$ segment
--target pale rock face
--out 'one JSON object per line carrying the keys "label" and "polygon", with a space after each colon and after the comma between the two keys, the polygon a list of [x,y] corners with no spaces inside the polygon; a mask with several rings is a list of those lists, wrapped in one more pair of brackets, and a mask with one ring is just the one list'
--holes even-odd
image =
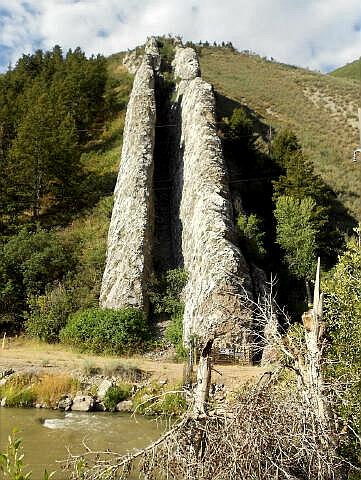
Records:
{"label": "pale rock face", "polygon": [[[190,81],[184,80],[180,82],[177,89],[180,96],[180,111],[181,133],[179,149],[181,157],[178,161],[182,164],[181,175],[182,188],[179,212],[182,236],[182,252],[184,260],[184,268],[188,271],[189,279],[184,294],[185,305],[184,320],[184,339],[187,344],[193,334],[203,339],[231,330],[235,325],[249,327],[250,314],[241,301],[244,287],[250,295],[251,287],[251,280],[248,266],[241,252],[233,243],[233,214],[226,169],[219,138],[216,133],[215,112],[215,101],[211,85],[197,77]],[[175,70],[179,72],[184,66],[177,66],[177,61],[183,61],[187,52],[178,54],[175,61]]]}
{"label": "pale rock face", "polygon": [[108,379],[104,379],[100,384],[98,388],[97,397],[98,399],[102,401],[105,397],[109,389],[113,386],[113,382],[112,381]]}
{"label": "pale rock face", "polygon": [[156,39],[153,37],[149,37],[145,45],[145,54],[148,55],[152,56],[154,69],[157,71],[159,71],[161,63],[161,57],[160,57]]}
{"label": "pale rock face", "polygon": [[120,168],[114,194],[114,204],[108,236],[108,245],[106,263],[100,294],[100,305],[104,308],[118,309],[129,306],[147,310],[147,300],[145,290],[152,266],[153,212],[153,201],[152,194],[154,133],[156,117],[156,110],[154,84],[154,55],[145,55],[141,65],[136,73],[126,115]]}
{"label": "pale rock face", "polygon": [[176,79],[189,80],[193,79],[200,76],[200,69],[198,57],[194,49],[190,48],[186,48],[176,47],[175,56],[172,65],[174,68],[174,75]]}
{"label": "pale rock face", "polygon": [[[247,264],[242,254],[235,244],[233,209],[228,183],[227,171],[216,127],[215,114],[215,101],[212,86],[201,79],[198,59],[194,49],[177,47],[173,64],[175,77],[180,80],[177,87],[178,100],[170,112],[177,125],[172,145],[172,169],[173,249],[177,260],[190,275],[184,293],[184,338],[187,345],[194,334],[203,342],[209,338],[230,333],[241,339],[243,345],[250,344],[247,329],[250,325],[251,315],[243,300],[244,289],[252,299],[252,278]],[[121,163],[115,193],[114,205],[109,232],[107,257],[100,297],[100,305],[104,308],[120,308],[131,306],[147,311],[147,301],[146,288],[152,268],[154,211],[152,191],[154,164],[153,156],[155,137],[156,105],[155,100],[155,79],[160,63],[155,40],[148,40],[142,62],[137,71],[127,111]]]}
{"label": "pale rock face", "polygon": [[91,411],[94,405],[94,400],[91,396],[87,395],[83,395],[79,393],[74,397],[71,410],[76,411]]}

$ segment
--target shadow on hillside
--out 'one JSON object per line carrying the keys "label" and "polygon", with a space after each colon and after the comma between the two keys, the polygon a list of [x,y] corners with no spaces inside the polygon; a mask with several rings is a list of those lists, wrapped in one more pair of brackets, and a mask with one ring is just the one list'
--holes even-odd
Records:
{"label": "shadow on hillside", "polygon": [[[254,129],[266,144],[269,140],[269,133],[270,125],[264,122],[262,117],[252,109],[242,103],[229,98],[216,91],[215,90],[216,104],[216,110],[217,120],[220,121],[224,117],[231,116],[235,108],[242,108],[246,113],[248,117],[252,122]],[[343,235],[349,235],[353,233],[353,228],[357,226],[357,221],[348,210],[331,187],[327,183],[323,182],[325,187],[329,192],[331,200],[330,220],[332,225]],[[271,133],[275,133],[274,128]],[[350,195],[349,191],[346,195]]]}
{"label": "shadow on hillside", "polygon": [[262,121],[262,117],[252,109],[248,106],[237,101],[229,98],[216,91],[215,90],[216,106],[216,114],[218,123],[222,118],[227,117],[232,115],[233,111],[237,108],[242,108],[246,113],[248,117],[252,122],[255,131],[259,134],[263,141],[267,143],[269,139],[269,131],[270,125]]}
{"label": "shadow on hillside", "polygon": [[80,217],[85,213],[94,208],[103,197],[112,195],[116,184],[117,174],[113,172],[109,172],[104,174],[99,174],[92,172],[79,179],[79,185],[76,187],[78,191],[76,197],[71,197],[70,201],[66,198],[58,202],[44,212],[40,218],[42,226],[49,228],[61,226],[65,227],[70,222],[76,218]]}

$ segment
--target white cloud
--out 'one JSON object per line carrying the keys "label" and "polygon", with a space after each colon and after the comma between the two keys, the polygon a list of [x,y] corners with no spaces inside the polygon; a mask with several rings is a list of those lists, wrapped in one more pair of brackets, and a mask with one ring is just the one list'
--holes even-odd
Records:
{"label": "white cloud", "polygon": [[187,40],[231,41],[239,49],[250,49],[262,55],[272,56],[280,61],[323,70],[340,65],[359,57],[361,53],[361,4],[359,0],[145,0],[11,0],[0,0],[0,60],[4,65],[10,60],[14,63],[22,52],[28,52],[39,47],[46,49],[59,44],[65,49],[80,46],[88,54],[101,52],[106,55],[142,44],[148,35],[173,33],[180,34]]}

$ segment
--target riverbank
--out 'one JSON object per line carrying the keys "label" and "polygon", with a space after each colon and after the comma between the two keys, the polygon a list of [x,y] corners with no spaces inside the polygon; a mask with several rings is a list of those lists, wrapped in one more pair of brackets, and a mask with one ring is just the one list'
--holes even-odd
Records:
{"label": "riverbank", "polygon": [[[51,345],[22,338],[7,339],[4,349],[0,349],[0,372],[4,372],[0,394],[3,406],[36,406],[40,408],[57,408],[78,411],[119,411],[155,414],[179,414],[186,406],[178,393],[166,393],[178,391],[183,380],[183,364],[172,361],[172,351],[125,357],[98,356],[67,349],[59,345]],[[239,389],[241,385],[258,377],[265,371],[260,367],[233,365],[217,365],[212,378],[214,385],[213,393],[215,402],[225,400],[226,396]]]}

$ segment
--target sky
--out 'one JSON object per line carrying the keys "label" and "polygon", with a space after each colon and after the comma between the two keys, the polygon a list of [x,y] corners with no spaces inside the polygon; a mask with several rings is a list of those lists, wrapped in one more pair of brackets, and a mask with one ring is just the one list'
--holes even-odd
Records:
{"label": "sky", "polygon": [[132,48],[143,43],[148,35],[179,34],[184,40],[217,42],[231,41],[238,50],[251,50],[263,56],[272,57],[279,61],[326,72],[361,57],[361,0],[25,0],[0,0],[0,71],[5,71],[9,64],[15,65],[18,58],[24,53],[30,53],[40,48],[46,51],[58,43],[65,51],[80,46],[87,55],[100,53],[107,55]]}

